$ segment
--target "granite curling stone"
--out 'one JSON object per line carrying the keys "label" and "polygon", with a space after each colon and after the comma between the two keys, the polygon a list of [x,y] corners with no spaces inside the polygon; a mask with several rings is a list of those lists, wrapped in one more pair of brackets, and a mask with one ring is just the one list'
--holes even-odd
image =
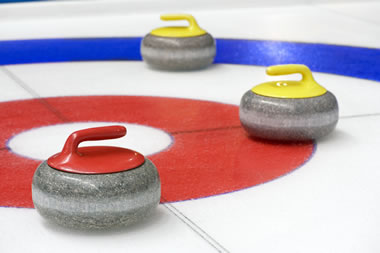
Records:
{"label": "granite curling stone", "polygon": [[185,14],[170,14],[161,16],[161,20],[186,20],[190,23],[188,27],[164,27],[153,30],[143,38],[141,45],[141,54],[144,61],[153,68],[165,70],[181,71],[201,69],[206,67],[213,62],[216,52],[215,42],[212,36],[199,27],[193,16]]}
{"label": "granite curling stone", "polygon": [[106,146],[78,147],[80,142],[92,140],[101,140],[119,138],[126,134],[126,128],[122,126],[108,126],[102,127],[85,129],[72,133],[68,138],[61,152],[52,156],[46,161],[42,162],[35,172],[32,185],[32,195],[34,206],[41,215],[47,219],[63,226],[80,229],[102,229],[117,226],[125,226],[136,222],[151,214],[160,201],[161,189],[159,175],[156,168],[152,162],[139,153],[125,148]]}
{"label": "granite curling stone", "polygon": [[335,129],[338,119],[339,113],[337,100],[334,95],[316,82],[313,77],[311,72],[306,65],[291,64],[289,65],[280,65],[268,67],[266,71],[268,75],[283,75],[299,73],[303,75],[301,81],[274,81],[261,84],[256,86],[244,94],[241,100],[239,111],[240,120],[243,127],[251,136],[264,139],[283,141],[307,141],[320,138],[328,134]]}

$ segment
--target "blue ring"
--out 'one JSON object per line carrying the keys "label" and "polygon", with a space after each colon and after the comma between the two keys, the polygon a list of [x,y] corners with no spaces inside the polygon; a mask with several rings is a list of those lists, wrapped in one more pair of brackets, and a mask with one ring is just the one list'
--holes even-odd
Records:
{"label": "blue ring", "polygon": [[[217,47],[217,53],[214,63],[225,64],[239,64],[264,66],[295,63],[308,65],[312,71],[335,74],[372,80],[380,82],[380,49],[308,43],[256,40],[228,39],[216,39]],[[0,41],[0,65],[57,62],[88,61],[100,61],[129,60],[138,61],[142,60],[140,52],[141,37],[127,37],[123,38],[87,38],[14,40],[10,41]]]}

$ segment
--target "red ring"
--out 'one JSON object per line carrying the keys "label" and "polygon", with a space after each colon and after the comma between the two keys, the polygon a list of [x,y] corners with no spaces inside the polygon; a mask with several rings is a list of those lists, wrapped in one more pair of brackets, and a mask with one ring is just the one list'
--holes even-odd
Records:
{"label": "red ring", "polygon": [[149,157],[158,168],[162,185],[162,202],[184,200],[205,197],[239,190],[272,180],[290,172],[305,163],[310,157],[314,149],[313,143],[293,144],[285,144],[259,141],[249,138],[240,126],[238,115],[238,106],[223,104],[219,103],[186,99],[155,97],[115,96],[87,96],[82,97],[60,97],[17,101],[0,103],[0,206],[32,207],[31,190],[32,177],[37,165],[41,162],[16,155],[7,149],[6,143],[15,135],[28,129],[50,125],[72,122],[102,121],[136,123],[161,129],[171,134],[175,141],[168,149],[153,155]]}

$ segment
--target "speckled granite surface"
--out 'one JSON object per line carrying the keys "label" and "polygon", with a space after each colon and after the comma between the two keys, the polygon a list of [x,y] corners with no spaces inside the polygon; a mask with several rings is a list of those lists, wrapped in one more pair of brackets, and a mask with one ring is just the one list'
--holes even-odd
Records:
{"label": "speckled granite surface", "polygon": [[149,34],[144,37],[141,46],[141,54],[145,62],[154,68],[168,70],[192,70],[204,68],[213,63],[216,52],[216,48],[214,38],[209,34],[201,35],[201,36],[177,38],[169,37],[162,37]]}
{"label": "speckled granite surface", "polygon": [[335,127],[338,121],[339,112],[337,100],[333,94],[329,92],[317,97],[297,99],[287,98],[275,98],[258,95],[249,90],[243,96],[241,100],[239,113],[241,124],[249,134],[255,137],[274,140],[299,141],[305,141],[320,138],[330,133]]}
{"label": "speckled granite surface", "polygon": [[49,220],[64,226],[82,229],[98,229],[116,226],[124,226],[134,223],[150,214],[158,204],[160,200],[161,188],[159,176],[156,168],[150,160],[146,159],[144,164],[137,168],[117,173],[101,174],[92,175],[68,173],[51,168],[45,161],[37,168],[33,178],[32,193],[34,205],[41,215]]}

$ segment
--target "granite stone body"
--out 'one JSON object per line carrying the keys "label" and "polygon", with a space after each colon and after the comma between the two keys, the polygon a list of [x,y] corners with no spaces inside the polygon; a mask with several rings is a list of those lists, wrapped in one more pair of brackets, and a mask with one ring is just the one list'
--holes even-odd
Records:
{"label": "granite stone body", "polygon": [[209,34],[207,33],[203,35],[191,37],[163,37],[150,34],[146,35],[143,40],[141,46],[141,55],[148,65],[158,69],[171,70],[191,70],[200,69],[212,64],[216,53],[216,48],[214,38]]}
{"label": "granite stone body", "polygon": [[241,100],[239,114],[241,123],[244,128],[251,136],[266,139],[292,141],[306,141],[320,138],[330,133],[335,127],[338,121],[339,114],[337,101],[334,95],[330,91],[320,96],[307,98],[277,98],[258,95],[250,90],[243,95]]}
{"label": "granite stone body", "polygon": [[160,200],[161,190],[160,179],[156,168],[151,161],[146,158],[144,164],[136,168],[118,173],[98,174],[78,174],[65,172],[51,168],[46,161],[39,166],[34,174],[32,188],[32,196],[35,207],[40,214],[47,219],[64,226],[82,229],[99,229],[132,224],[150,214],[158,204]]}

